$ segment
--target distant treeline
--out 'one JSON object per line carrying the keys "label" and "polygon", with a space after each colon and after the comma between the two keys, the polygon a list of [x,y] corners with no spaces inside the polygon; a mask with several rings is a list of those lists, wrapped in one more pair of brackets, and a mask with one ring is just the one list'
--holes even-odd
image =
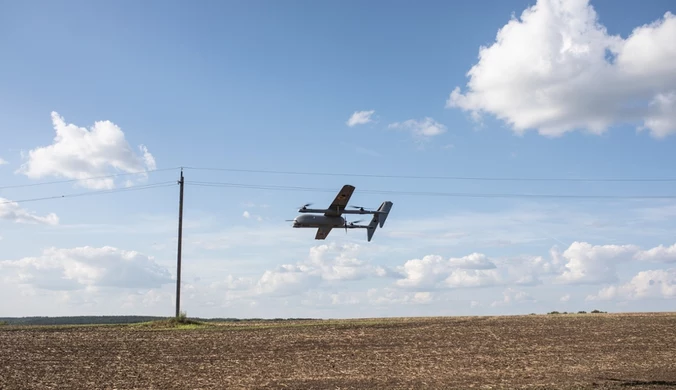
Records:
{"label": "distant treeline", "polygon": [[[546,314],[576,314],[573,312],[565,312],[551,311],[553,312],[549,312]],[[608,312],[606,311],[601,311],[596,309],[589,312],[592,313],[596,314],[599,313],[605,314]],[[578,311],[577,314],[585,314],[588,312],[584,311]]]}
{"label": "distant treeline", "polygon": [[[148,316],[71,316],[51,317],[35,316],[33,317],[0,317],[0,325],[62,325],[115,324],[125,324],[164,320],[170,317]],[[191,318],[191,319],[204,322],[218,322],[263,321],[291,321],[314,320],[309,318],[278,318],[272,319],[252,318],[248,319],[230,318]]]}

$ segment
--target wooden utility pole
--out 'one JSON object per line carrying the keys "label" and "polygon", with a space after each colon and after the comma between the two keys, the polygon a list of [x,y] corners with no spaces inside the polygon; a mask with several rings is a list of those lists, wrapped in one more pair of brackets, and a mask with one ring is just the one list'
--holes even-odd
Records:
{"label": "wooden utility pole", "polygon": [[177,266],[176,298],[176,318],[178,318],[180,314],[180,296],[181,274],[181,266],[182,244],[182,231],[183,209],[183,202],[184,182],[183,169],[181,168],[179,184],[180,185],[179,206],[178,234]]}

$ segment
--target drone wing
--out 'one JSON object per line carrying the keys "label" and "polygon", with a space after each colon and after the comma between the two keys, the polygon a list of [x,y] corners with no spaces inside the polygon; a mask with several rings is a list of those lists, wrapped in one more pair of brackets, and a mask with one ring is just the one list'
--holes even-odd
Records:
{"label": "drone wing", "polygon": [[318,240],[324,240],[328,235],[332,229],[332,227],[319,227],[316,234],[315,239]]}
{"label": "drone wing", "polygon": [[355,187],[351,185],[344,185],[337,195],[334,200],[328,208],[324,215],[327,216],[340,216],[347,205],[355,189]]}

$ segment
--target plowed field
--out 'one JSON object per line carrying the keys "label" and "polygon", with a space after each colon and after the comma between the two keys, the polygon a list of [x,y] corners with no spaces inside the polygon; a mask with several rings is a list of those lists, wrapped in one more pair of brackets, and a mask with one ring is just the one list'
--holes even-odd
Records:
{"label": "plowed field", "polygon": [[659,389],[676,388],[676,314],[581,314],[490,317],[467,317],[260,323],[233,323],[199,326],[195,329],[155,329],[136,326],[46,327],[0,327],[0,389],[224,389],[247,388],[324,389],[407,388],[411,389],[448,388],[550,388]]}

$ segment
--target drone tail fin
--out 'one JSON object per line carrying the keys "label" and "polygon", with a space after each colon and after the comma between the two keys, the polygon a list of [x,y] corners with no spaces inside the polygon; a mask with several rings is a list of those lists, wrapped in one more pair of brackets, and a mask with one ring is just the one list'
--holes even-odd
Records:
{"label": "drone tail fin", "polygon": [[367,238],[369,242],[370,242],[378,226],[378,220],[379,216],[378,214],[374,214],[371,221],[367,227],[366,226],[367,232]]}
{"label": "drone tail fin", "polygon": [[386,220],[393,205],[393,202],[389,201],[384,201],[378,209],[379,213],[375,214],[373,218],[377,218],[378,221],[381,228],[384,226],[385,220]]}

